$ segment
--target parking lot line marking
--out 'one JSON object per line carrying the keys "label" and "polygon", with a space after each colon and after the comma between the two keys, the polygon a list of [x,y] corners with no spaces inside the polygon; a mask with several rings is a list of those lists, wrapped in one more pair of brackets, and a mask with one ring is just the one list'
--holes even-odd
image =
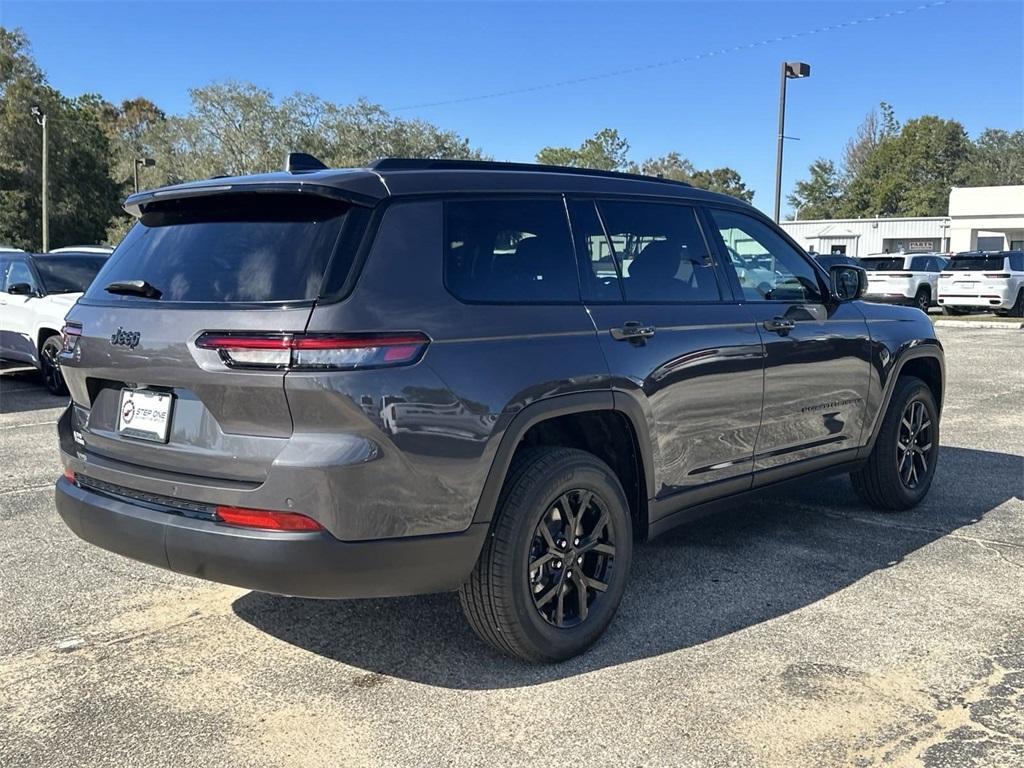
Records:
{"label": "parking lot line marking", "polygon": [[35,486],[30,486],[18,489],[6,490],[0,491],[0,496],[15,495],[15,494],[26,493],[47,489],[53,489],[53,482]]}
{"label": "parking lot line marking", "polygon": [[32,427],[36,426],[57,424],[56,419],[51,421],[36,422],[1,426],[0,425],[0,430]]}

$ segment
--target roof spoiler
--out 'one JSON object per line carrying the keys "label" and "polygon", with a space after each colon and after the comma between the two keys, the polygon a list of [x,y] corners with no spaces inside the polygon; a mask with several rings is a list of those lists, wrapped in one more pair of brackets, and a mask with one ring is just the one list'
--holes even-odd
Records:
{"label": "roof spoiler", "polygon": [[300,152],[289,152],[286,157],[284,169],[286,172],[295,173],[325,170],[329,167],[311,154]]}

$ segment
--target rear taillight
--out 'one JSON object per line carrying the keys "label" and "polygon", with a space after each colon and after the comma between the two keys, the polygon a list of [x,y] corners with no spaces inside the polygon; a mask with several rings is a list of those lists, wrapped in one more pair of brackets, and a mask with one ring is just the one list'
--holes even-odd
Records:
{"label": "rear taillight", "polygon": [[1012,276],[1008,273],[985,273],[983,277],[990,279],[1008,279]]}
{"label": "rear taillight", "polygon": [[217,351],[222,361],[230,367],[282,370],[348,370],[406,365],[418,361],[429,343],[429,337],[420,333],[322,335],[304,334],[245,334],[226,332],[206,332],[195,341],[197,348]]}
{"label": "rear taillight", "polygon": [[73,484],[77,484],[77,477],[75,472],[68,468],[63,469],[63,477],[69,482]]}
{"label": "rear taillight", "polygon": [[227,506],[217,506],[215,510],[217,518],[222,522],[230,525],[247,528],[282,531],[305,532],[312,532],[324,530],[316,520],[298,513],[260,510]]}
{"label": "rear taillight", "polygon": [[63,327],[61,332],[62,346],[62,352],[67,353],[73,353],[78,344],[82,333],[82,326],[68,324]]}

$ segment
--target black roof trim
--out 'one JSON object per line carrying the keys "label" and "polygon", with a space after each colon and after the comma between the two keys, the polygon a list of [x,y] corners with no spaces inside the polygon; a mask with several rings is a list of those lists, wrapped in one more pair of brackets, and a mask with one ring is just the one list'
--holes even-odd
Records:
{"label": "black roof trim", "polygon": [[366,167],[378,172],[436,170],[503,171],[510,171],[540,173],[565,174],[656,182],[691,187],[689,183],[665,178],[631,173],[554,165],[473,160],[403,158],[383,158],[372,162]]}

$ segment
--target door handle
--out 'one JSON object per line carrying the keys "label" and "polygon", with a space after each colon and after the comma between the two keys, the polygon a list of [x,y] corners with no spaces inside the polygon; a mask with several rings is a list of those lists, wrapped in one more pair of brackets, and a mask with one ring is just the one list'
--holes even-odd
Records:
{"label": "door handle", "polygon": [[763,326],[766,330],[778,333],[781,336],[785,336],[796,327],[795,321],[787,318],[778,316],[764,321]]}
{"label": "door handle", "polygon": [[613,339],[620,341],[628,341],[639,345],[645,343],[646,340],[653,337],[656,329],[652,326],[645,326],[637,321],[630,321],[625,323],[622,327],[610,329],[610,333]]}

